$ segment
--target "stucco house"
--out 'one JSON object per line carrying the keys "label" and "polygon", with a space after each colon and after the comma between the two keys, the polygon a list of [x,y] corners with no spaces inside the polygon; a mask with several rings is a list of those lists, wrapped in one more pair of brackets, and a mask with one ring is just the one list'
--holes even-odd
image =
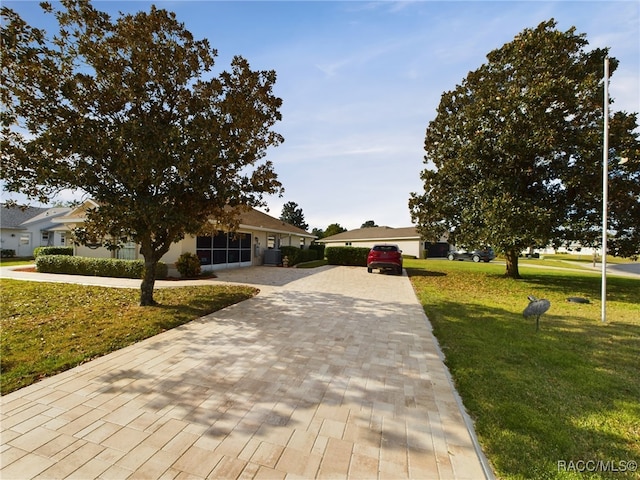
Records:
{"label": "stucco house", "polygon": [[390,243],[397,244],[402,251],[404,255],[420,258],[424,258],[445,257],[449,250],[449,245],[444,238],[439,243],[431,243],[423,241],[420,235],[415,227],[406,227],[396,228],[385,226],[356,229],[323,238],[316,242],[323,243],[326,247],[347,246],[370,248],[377,243]]}
{"label": "stucco house", "polygon": [[[220,231],[213,235],[189,236],[171,246],[169,252],[160,260],[168,265],[171,271],[180,255],[187,252],[195,253],[200,259],[202,270],[207,271],[267,264],[280,264],[280,246],[294,246],[307,249],[316,236],[255,209],[241,213],[238,231],[234,233]],[[100,246],[92,246],[74,245],[74,255],[88,257],[135,259],[140,258],[139,247],[134,243],[129,243],[114,252]],[[89,200],[58,220],[69,232],[73,227],[81,225],[85,218],[87,209],[99,207],[93,200]]]}
{"label": "stucco house", "polygon": [[62,207],[29,207],[13,206],[7,207],[3,203],[0,207],[0,233],[1,249],[15,251],[15,255],[21,257],[28,257],[33,256],[34,249],[41,246],[66,246],[68,239],[66,229],[61,229],[56,220],[70,212],[72,208]]}

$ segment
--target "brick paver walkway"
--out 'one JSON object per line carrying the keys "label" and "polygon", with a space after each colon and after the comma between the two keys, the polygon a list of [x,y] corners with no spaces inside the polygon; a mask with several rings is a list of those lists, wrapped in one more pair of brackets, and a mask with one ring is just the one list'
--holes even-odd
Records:
{"label": "brick paver walkway", "polygon": [[221,273],[218,281],[257,283],[262,292],[256,297],[2,397],[1,479],[178,478],[282,479],[309,478],[388,479],[476,479],[492,477],[483,456],[478,453],[426,319],[407,277],[366,273],[364,268],[332,267],[310,270],[258,267]]}

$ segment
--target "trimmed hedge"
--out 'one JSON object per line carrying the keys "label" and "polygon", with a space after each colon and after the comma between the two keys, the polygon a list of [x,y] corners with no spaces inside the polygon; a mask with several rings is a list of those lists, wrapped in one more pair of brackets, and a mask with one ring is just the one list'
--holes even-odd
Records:
{"label": "trimmed hedge", "polygon": [[[97,258],[79,257],[63,255],[41,255],[35,259],[37,272],[96,276],[126,278],[142,278],[144,267],[144,260],[127,260],[103,258]],[[166,264],[159,262],[156,269],[156,279],[163,279],[168,277],[168,268]]]}
{"label": "trimmed hedge", "polygon": [[311,261],[319,259],[316,250],[303,249],[293,246],[280,246],[282,260],[286,256],[289,261],[289,266],[293,266],[299,263]]}
{"label": "trimmed hedge", "polygon": [[36,247],[33,254],[36,259],[42,255],[62,255],[73,256],[73,247],[62,247],[46,246],[44,247]]}
{"label": "trimmed hedge", "polygon": [[0,257],[3,258],[11,258],[15,257],[16,253],[14,249],[0,249]]}
{"label": "trimmed hedge", "polygon": [[367,258],[370,248],[344,246],[346,247],[327,247],[325,250],[325,256],[330,265],[362,266],[367,266]]}
{"label": "trimmed hedge", "polygon": [[323,244],[317,244],[313,243],[309,246],[309,250],[315,251],[317,255],[317,259],[320,260],[325,258],[325,245]]}

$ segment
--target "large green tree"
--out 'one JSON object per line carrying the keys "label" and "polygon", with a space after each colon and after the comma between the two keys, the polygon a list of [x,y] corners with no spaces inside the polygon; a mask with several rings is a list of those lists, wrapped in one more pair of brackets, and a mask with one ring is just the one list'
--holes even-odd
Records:
{"label": "large green tree", "polygon": [[[601,224],[603,108],[604,102],[603,65],[607,49],[584,50],[589,42],[572,28],[565,32],[556,30],[554,19],[518,34],[513,41],[487,55],[487,63],[469,74],[455,89],[443,94],[435,118],[428,126],[425,139],[424,193],[411,193],[409,205],[413,220],[426,239],[436,241],[443,235],[449,235],[451,243],[468,247],[491,245],[506,256],[506,276],[519,278],[518,255],[526,248],[579,241],[584,245],[599,246],[599,228]],[[619,254],[636,255],[640,249],[640,184],[638,176],[638,142],[636,114],[617,112],[610,120],[610,147],[612,248]],[[615,71],[617,60],[611,59],[611,72]],[[618,165],[621,157],[630,158],[626,164]]]}
{"label": "large green tree", "polygon": [[[235,227],[238,210],[263,204],[263,195],[283,192],[270,161],[265,160],[267,148],[281,143],[284,139],[271,129],[280,116],[281,100],[271,92],[276,78],[275,71],[253,71],[243,57],[234,57],[230,70],[215,75],[211,72],[217,53],[205,39],[197,41],[173,13],[152,7],[148,13],[120,14],[116,20],[94,8],[88,0],[62,0],[60,10],[43,3],[43,8],[57,19],[60,30],[50,39],[44,31],[29,26],[12,10],[2,8],[2,175],[6,189],[45,200],[62,188],[80,189],[101,206],[87,212],[87,220],[78,236],[80,240],[108,239],[113,244],[123,240],[135,240],[145,261],[140,300],[141,305],[154,305],[155,265],[173,244],[188,234],[198,234],[207,224],[211,228]],[[210,224],[211,217],[221,223]]]}
{"label": "large green tree", "polygon": [[282,212],[280,218],[283,221],[302,229],[306,231],[309,227],[305,220],[303,210],[299,207],[297,203],[291,201],[283,204]]}
{"label": "large green tree", "polygon": [[320,228],[314,227],[311,233],[317,237],[317,239],[321,239],[325,237],[325,231]]}
{"label": "large green tree", "polygon": [[347,229],[343,227],[338,223],[334,223],[329,225],[328,226],[324,231],[324,237],[327,237],[342,233],[347,231]]}

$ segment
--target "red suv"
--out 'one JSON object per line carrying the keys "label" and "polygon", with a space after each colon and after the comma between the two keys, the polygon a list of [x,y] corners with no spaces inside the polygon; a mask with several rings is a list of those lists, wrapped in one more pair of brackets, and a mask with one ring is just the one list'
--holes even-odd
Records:
{"label": "red suv", "polygon": [[390,270],[401,276],[402,272],[403,266],[402,252],[396,244],[375,244],[369,252],[367,260],[367,268],[369,273],[371,273],[373,269],[384,270]]}

